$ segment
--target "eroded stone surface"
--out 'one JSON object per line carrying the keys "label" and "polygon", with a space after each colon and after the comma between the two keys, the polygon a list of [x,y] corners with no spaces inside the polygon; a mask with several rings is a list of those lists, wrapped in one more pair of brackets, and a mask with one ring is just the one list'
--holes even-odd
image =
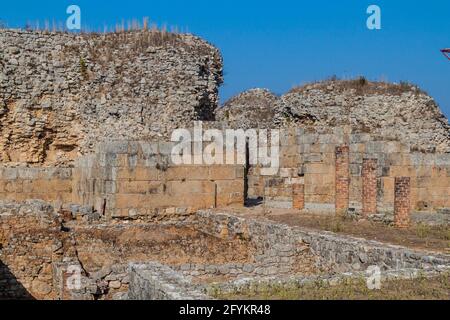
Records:
{"label": "eroded stone surface", "polygon": [[311,84],[296,88],[278,98],[266,89],[253,89],[231,99],[220,111],[220,120],[229,121],[233,127],[246,127],[252,123],[261,123],[264,127],[297,126],[305,128],[310,128],[322,133],[330,133],[335,128],[350,127],[353,133],[369,133],[387,140],[395,140],[411,145],[411,149],[423,152],[433,152],[446,153],[450,152],[450,128],[448,121],[432,98],[418,88],[407,84],[394,84],[365,82],[360,84],[357,80],[343,81],[334,80]]}
{"label": "eroded stone surface", "polygon": [[99,141],[109,141],[113,139],[155,139],[168,138],[174,128],[185,127],[193,120],[213,120],[218,101],[218,87],[222,81],[222,59],[218,50],[204,41],[191,35],[179,35],[146,30],[105,34],[73,34],[12,30],[0,30],[0,119],[1,127],[0,150],[0,161],[4,163],[53,164],[69,163],[74,159],[93,150]]}

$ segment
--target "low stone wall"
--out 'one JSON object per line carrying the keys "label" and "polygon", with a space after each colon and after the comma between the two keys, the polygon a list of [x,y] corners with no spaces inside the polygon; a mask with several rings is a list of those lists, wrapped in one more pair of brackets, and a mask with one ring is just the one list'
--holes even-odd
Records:
{"label": "low stone wall", "polygon": [[60,254],[63,246],[62,238],[59,233],[59,225],[53,208],[43,201],[28,201],[24,203],[0,203],[0,261],[4,264],[3,273],[7,272],[10,276],[8,280],[8,294],[21,299],[31,298],[50,299],[54,297],[52,279],[52,263],[63,258]]}
{"label": "low stone wall", "polygon": [[[333,286],[351,280],[367,279],[374,276],[371,272],[357,271],[338,274],[327,274],[307,276],[303,275],[279,276],[252,276],[226,281],[196,284],[191,281],[195,276],[186,277],[171,267],[152,262],[143,264],[131,264],[129,270],[131,279],[128,293],[125,298],[132,300],[211,300],[220,295],[234,295],[264,292],[269,288],[276,289],[301,288],[308,285]],[[386,270],[380,272],[380,279],[381,283],[391,280],[410,280],[418,278],[431,278],[450,273],[450,266],[435,266],[427,269],[416,269],[412,268],[406,269]]]}
{"label": "low stone wall", "polygon": [[[446,210],[436,212],[434,213],[413,212],[410,217],[412,222],[419,225],[421,224],[433,226],[437,226],[439,225],[443,226],[450,225],[450,213]],[[372,221],[384,223],[390,225],[394,225],[394,213],[385,212],[383,213],[369,215],[368,219]]]}
{"label": "low stone wall", "polygon": [[[293,288],[301,288],[308,285],[332,286],[352,279],[356,280],[363,279],[368,279],[368,277],[374,275],[364,272],[350,272],[337,275],[333,274],[309,276],[269,277],[262,277],[244,278],[227,282],[208,284],[202,285],[200,290],[214,297],[220,295],[233,295],[265,292],[270,288],[282,288],[286,289]],[[450,267],[437,267],[429,269],[407,269],[391,270],[380,272],[380,279],[381,283],[390,280],[404,280],[415,279],[421,277],[430,278],[450,273]]]}
{"label": "low stone wall", "polygon": [[412,268],[426,268],[443,265],[450,265],[450,255],[434,254],[413,250],[404,247],[385,244],[379,242],[339,235],[329,232],[316,232],[296,227],[292,227],[267,221],[260,221],[203,210],[197,213],[197,228],[203,232],[217,237],[230,239],[239,238],[244,238],[256,247],[255,262],[269,261],[273,260],[273,267],[286,268],[296,259],[281,260],[282,256],[294,257],[307,248],[313,256],[318,257],[318,266],[335,271],[343,272],[364,270],[373,265],[377,266],[384,270]]}
{"label": "low stone wall", "polygon": [[206,234],[230,241],[237,239],[242,239],[249,243],[250,246],[255,248],[253,264],[249,265],[242,264],[229,266],[229,270],[236,270],[235,274],[243,273],[243,274],[266,275],[297,273],[307,274],[320,272],[322,270],[327,270],[329,265],[324,263],[312,249],[309,241],[305,241],[305,238],[293,232],[290,227],[248,220],[230,215],[226,214],[219,214],[205,210],[200,210],[195,217],[195,227],[202,232]]}
{"label": "low stone wall", "polygon": [[180,274],[174,271],[167,266],[162,265],[158,263],[150,263],[146,264],[134,264],[130,265],[130,284],[128,294],[128,298],[132,300],[210,300],[211,298],[204,294],[194,289],[190,281],[189,281]]}

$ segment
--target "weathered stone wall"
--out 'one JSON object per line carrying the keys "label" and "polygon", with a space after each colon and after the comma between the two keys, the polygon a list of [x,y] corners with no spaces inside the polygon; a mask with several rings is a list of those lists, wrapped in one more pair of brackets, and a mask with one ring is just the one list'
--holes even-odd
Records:
{"label": "weathered stone wall", "polygon": [[[112,142],[99,145],[95,154],[78,159],[74,168],[0,167],[0,191],[1,199],[13,200],[40,199],[59,205],[72,203],[87,206],[93,206],[99,213],[118,218],[186,216],[200,209],[244,204],[244,166],[210,165],[175,165],[170,161],[173,143],[159,142]],[[282,130],[280,153],[280,170],[276,176],[266,176],[259,166],[251,166],[248,171],[248,198],[264,197],[267,207],[293,208],[293,185],[303,185],[304,205],[305,210],[331,212],[335,210],[336,174],[336,148],[345,145],[349,145],[349,207],[358,212],[362,211],[364,188],[363,161],[376,160],[375,176],[376,184],[376,208],[378,213],[392,212],[394,207],[394,179],[400,176],[411,177],[411,202],[413,211],[434,212],[450,208],[450,154],[426,154],[410,151],[409,147],[394,141],[376,140],[369,134],[350,134],[339,128],[333,134],[320,134],[316,132],[307,132],[302,129]]]}
{"label": "weathered stone wall", "polygon": [[173,143],[118,142],[103,145],[99,147],[95,155],[77,160],[74,176],[75,203],[86,205],[93,205],[97,211],[109,217],[116,218],[122,218],[178,216],[186,216],[200,209],[244,204],[244,191],[243,166],[227,165],[173,165],[171,155]]}
{"label": "weathered stone wall", "polygon": [[321,133],[333,133],[334,128],[351,127],[353,133],[369,133],[380,138],[379,140],[398,141],[403,144],[410,145],[413,151],[432,153],[450,153],[450,126],[446,118],[432,98],[415,86],[406,83],[396,84],[377,82],[369,82],[362,78],[354,80],[331,80],[300,86],[279,97],[264,89],[253,89],[243,93],[229,100],[218,112],[218,119],[227,122],[233,127],[241,128],[270,127],[274,128],[294,126],[305,129],[311,129]]}
{"label": "weathered stone wall", "polygon": [[[185,264],[174,266],[169,266],[152,263],[144,263],[131,267],[128,299],[147,299],[152,300],[188,298],[209,299],[200,293],[214,295],[218,293],[230,293],[248,289],[257,290],[261,287],[278,285],[283,286],[295,285],[300,286],[314,281],[328,284],[342,278],[359,278],[367,276],[366,271],[369,266],[378,266],[382,272],[383,278],[414,278],[420,275],[431,276],[449,271],[450,265],[450,256],[412,250],[408,248],[334,234],[330,232],[317,232],[297,227],[292,227],[267,221],[239,217],[228,214],[202,210],[197,213],[195,223],[196,229],[218,238],[228,240],[243,239],[255,247],[254,262],[217,264]],[[299,255],[303,255],[302,259],[296,260]],[[310,270],[306,269],[308,259]]]}
{"label": "weathered stone wall", "polygon": [[118,142],[99,145],[96,154],[86,156],[77,160],[75,167],[46,168],[42,167],[0,167],[0,200],[22,201],[32,199],[38,199],[48,201],[59,207],[74,204],[93,207],[97,212],[110,218],[133,218],[142,217],[157,218],[186,216],[200,209],[244,204],[244,171],[243,166],[174,165],[171,161],[172,143],[160,142],[149,143],[141,142]]}
{"label": "weathered stone wall", "polygon": [[60,204],[72,202],[72,168],[52,168],[8,167],[0,167],[0,200],[22,201],[30,199],[39,199]]}
{"label": "weathered stone wall", "polygon": [[216,119],[224,123],[233,128],[244,129],[270,128],[276,115],[277,105],[279,98],[268,90],[264,89],[252,89],[242,93],[226,102],[221,108],[217,109],[216,115]]}
{"label": "weathered stone wall", "polygon": [[22,204],[16,203],[1,203],[0,208],[0,260],[8,269],[12,283],[7,284],[9,295],[22,299],[30,298],[45,299],[54,298],[52,280],[52,263],[62,259],[61,250],[63,246],[62,237],[59,233],[59,225],[53,207],[44,202],[34,201],[28,201]]}
{"label": "weathered stone wall", "polygon": [[204,41],[191,35],[173,34],[151,30],[147,30],[101,34],[77,34],[1,29],[0,34],[0,161],[4,163],[26,163],[39,165],[66,164],[79,156],[93,151],[98,142],[113,139],[134,140],[168,138],[174,128],[190,126],[193,120],[214,120],[214,111],[218,104],[218,88],[222,81],[222,60],[218,50]]}
{"label": "weathered stone wall", "polygon": [[[72,34],[9,30],[0,30],[0,129],[3,133],[0,142],[0,160],[3,166],[22,164],[63,166],[80,158],[78,168],[74,173],[71,197],[68,177],[58,178],[42,169],[33,172],[31,168],[3,169],[0,175],[0,192],[4,199],[19,200],[33,198],[92,205],[99,211],[110,216],[124,217],[155,214],[155,208],[163,208],[169,214],[180,214],[200,208],[240,203],[241,174],[228,167],[181,166],[173,167],[167,161],[170,145],[147,143],[141,159],[131,142],[130,149],[92,154],[102,141],[166,141],[173,129],[192,126],[192,120],[214,120],[217,103],[217,89],[222,80],[222,62],[218,50],[192,35],[179,35],[147,30],[106,34]],[[296,88],[282,97],[277,97],[266,90],[254,89],[228,101],[217,113],[217,126],[242,128],[293,127],[298,134],[293,136],[289,132],[282,140],[280,173],[275,177],[265,176],[257,165],[248,169],[248,197],[253,198],[264,197],[267,206],[292,207],[292,184],[304,185],[305,209],[336,210],[335,146],[349,145],[350,151],[350,207],[360,210],[362,193],[361,158],[376,158],[378,162],[377,175],[377,203],[380,211],[393,209],[393,184],[396,176],[410,176],[412,180],[412,204],[414,209],[433,210],[450,207],[449,176],[450,128],[447,121],[431,98],[414,86],[367,82],[362,79],[353,81],[329,81]]]}
{"label": "weathered stone wall", "polygon": [[[56,210],[46,202],[34,200],[21,203],[13,202],[0,202],[0,272],[2,276],[0,283],[1,294],[6,298],[69,299],[120,299],[128,289],[129,280],[127,266],[128,262],[157,261],[174,266],[189,264],[223,264],[230,261],[243,264],[254,260],[253,255],[254,248],[244,240],[231,241],[211,236],[198,231],[189,221],[182,222],[146,224],[139,223],[119,224],[115,222],[99,221],[84,222],[75,219],[70,212]],[[74,267],[80,270],[81,282],[79,288],[69,288],[67,281],[74,273]]]}
{"label": "weathered stone wall", "polygon": [[336,181],[336,148],[345,145],[349,146],[349,207],[354,209],[358,212],[362,212],[363,182],[363,176],[362,172],[364,159],[377,159],[376,172],[377,208],[378,212],[393,212],[394,206],[394,183],[395,177],[404,176],[411,178],[411,201],[412,209],[417,211],[434,212],[450,207],[450,153],[421,153],[412,151],[409,146],[396,141],[380,140],[368,133],[353,133],[345,129],[335,129],[332,133],[324,134],[311,130],[298,129],[282,130],[280,156],[280,170],[278,176],[263,176],[259,167],[249,168],[249,196],[253,198],[260,197],[265,197],[267,207],[274,207],[291,208],[293,203],[292,192],[292,184],[304,184],[305,202],[305,209],[312,211],[335,211]]}
{"label": "weathered stone wall", "polygon": [[130,270],[130,285],[128,293],[128,298],[132,300],[210,300],[211,298],[204,294],[194,289],[191,282],[167,266],[162,265],[158,263],[150,263],[146,264],[131,264],[129,268]]}
{"label": "weathered stone wall", "polygon": [[[310,242],[306,241],[301,237],[292,234],[291,229],[287,227],[244,219],[225,214],[217,214],[212,212],[201,210],[196,215],[196,228],[202,232],[223,239],[244,239],[255,247],[254,260],[251,265],[247,264],[221,266],[226,270],[236,270],[236,274],[265,276],[269,275],[297,273],[308,274],[315,273],[322,269],[326,269],[328,265],[322,264],[322,262],[315,253],[311,252]],[[217,268],[203,269],[205,273],[212,272],[220,272],[221,268]]]}
{"label": "weathered stone wall", "polygon": [[370,266],[378,266],[383,270],[414,268],[428,268],[450,265],[450,255],[431,255],[426,252],[412,250],[404,247],[385,244],[379,242],[338,235],[330,232],[318,232],[271,222],[239,217],[224,213],[218,213],[202,210],[197,215],[199,231],[218,237],[231,239],[236,238],[244,238],[256,246],[255,261],[272,261],[274,272],[265,275],[283,274],[283,270],[292,266],[289,262],[295,261],[295,259],[282,260],[282,257],[295,257],[299,252],[306,251],[318,258],[317,263],[326,269],[343,272],[365,270]]}

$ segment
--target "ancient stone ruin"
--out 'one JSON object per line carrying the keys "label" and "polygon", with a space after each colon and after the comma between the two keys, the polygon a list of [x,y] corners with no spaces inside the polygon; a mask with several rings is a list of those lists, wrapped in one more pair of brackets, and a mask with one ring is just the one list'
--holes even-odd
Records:
{"label": "ancient stone ruin", "polygon": [[[327,281],[344,276],[358,276],[370,265],[379,265],[387,277],[413,276],[419,272],[438,273],[450,270],[450,255],[440,252],[429,252],[336,234],[309,230],[239,213],[246,206],[255,206],[263,210],[293,210],[298,214],[322,214],[391,223],[398,228],[407,228],[416,221],[448,225],[450,209],[450,125],[432,98],[418,88],[408,84],[371,83],[363,79],[341,81],[334,79],[297,88],[280,97],[264,89],[254,89],[241,94],[219,107],[218,90],[223,80],[221,54],[213,46],[194,36],[146,30],[103,34],[73,34],[0,29],[0,299],[209,299],[219,292],[233,292],[247,286],[257,287],[271,281],[304,283],[319,278]],[[276,175],[267,175],[261,166],[248,164],[176,165],[171,158],[174,143],[169,140],[174,129],[194,127],[194,121],[201,121],[209,128],[280,129],[280,167]]]}

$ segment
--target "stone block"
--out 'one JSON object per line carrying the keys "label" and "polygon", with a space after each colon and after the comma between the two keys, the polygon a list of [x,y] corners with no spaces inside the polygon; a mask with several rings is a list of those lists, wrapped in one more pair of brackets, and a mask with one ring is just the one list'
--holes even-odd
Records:
{"label": "stone block", "polygon": [[205,194],[207,193],[214,194],[215,190],[215,186],[214,182],[206,181],[168,181],[167,184],[167,190],[168,194],[174,196],[182,194]]}
{"label": "stone block", "polygon": [[366,145],[363,143],[353,143],[349,145],[350,149],[350,152],[353,153],[365,153],[366,151]]}
{"label": "stone block", "polygon": [[163,193],[163,183],[160,181],[134,181],[120,180],[116,182],[118,191],[118,193],[129,194],[156,194]]}
{"label": "stone block", "polygon": [[155,168],[149,167],[137,167],[135,168],[119,168],[117,171],[117,180],[126,180],[147,181],[158,181],[160,176],[163,172]]}
{"label": "stone block", "polygon": [[320,153],[313,153],[303,156],[304,162],[315,163],[321,163],[322,161],[322,154]]}
{"label": "stone block", "polygon": [[158,143],[146,142],[139,142],[139,145],[143,155],[148,156],[158,155]]}
{"label": "stone block", "polygon": [[209,171],[210,171],[208,166],[186,166],[186,179],[189,180],[208,180],[209,178]]}
{"label": "stone block", "polygon": [[190,175],[190,170],[185,166],[172,166],[174,167],[170,167],[165,171],[162,174],[165,180],[170,181],[180,181],[188,179]]}
{"label": "stone block", "polygon": [[209,169],[209,179],[212,180],[232,180],[236,179],[236,167],[234,166],[211,166]]}
{"label": "stone block", "polygon": [[[225,180],[227,181],[216,181],[215,184],[217,187],[217,192],[218,194],[227,193],[242,193],[243,195],[244,189],[244,181],[242,180],[229,180],[231,181]],[[211,191],[214,192],[214,190]]]}
{"label": "stone block", "polygon": [[18,169],[16,168],[3,168],[2,171],[2,178],[5,180],[13,180],[17,179],[19,175],[18,174]]}

